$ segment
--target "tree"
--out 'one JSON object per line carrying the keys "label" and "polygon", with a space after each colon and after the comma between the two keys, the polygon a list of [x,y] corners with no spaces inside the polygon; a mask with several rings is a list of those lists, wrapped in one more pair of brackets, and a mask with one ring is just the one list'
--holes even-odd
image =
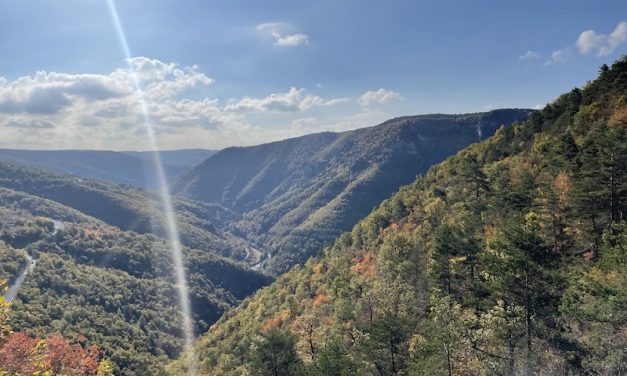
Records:
{"label": "tree", "polygon": [[459,174],[470,187],[476,202],[481,201],[482,194],[489,191],[489,185],[480,163],[479,163],[475,154],[467,153],[461,160],[459,166]]}
{"label": "tree", "polygon": [[345,346],[338,340],[335,339],[327,342],[326,346],[321,350],[315,363],[308,367],[307,374],[313,376],[348,376],[357,375],[357,366],[351,358]]}
{"label": "tree", "polygon": [[586,269],[584,273],[571,281],[561,300],[560,310],[568,324],[567,337],[583,349],[581,361],[586,369],[591,369],[593,374],[622,375],[627,371],[627,338],[625,334],[627,327],[627,265],[627,221],[623,221],[604,232],[599,253],[599,259]]}
{"label": "tree", "polygon": [[281,330],[276,328],[272,328],[265,333],[262,340],[257,346],[253,354],[253,363],[254,367],[253,372],[259,375],[266,376],[287,376],[298,375],[302,366],[302,362],[298,356],[296,350],[297,337],[289,332]]}
{"label": "tree", "polygon": [[627,127],[622,126],[610,127],[596,127],[585,140],[582,146],[579,160],[580,166],[576,174],[575,196],[578,210],[582,217],[590,220],[593,233],[597,235],[596,240],[598,241],[602,233],[609,224],[617,222],[625,218],[625,211],[627,207]]}
{"label": "tree", "polygon": [[458,250],[457,237],[453,229],[450,225],[444,223],[436,228],[434,238],[434,247],[432,255],[432,266],[431,271],[432,277],[435,282],[446,294],[450,295],[453,290],[453,272],[451,268],[451,259],[458,255]]}
{"label": "tree", "polygon": [[407,341],[410,337],[410,319],[403,317],[394,315],[390,312],[386,312],[372,323],[365,328],[365,332],[369,334],[369,338],[364,345],[367,354],[371,355],[376,368],[381,375],[398,375],[406,368],[407,346]]}
{"label": "tree", "polygon": [[525,328],[526,368],[527,372],[531,372],[532,339],[536,332],[536,323],[543,322],[545,318],[553,316],[557,310],[559,287],[552,270],[555,266],[556,254],[543,244],[542,240],[539,236],[539,227],[535,213],[531,212],[525,217],[525,221],[514,220],[504,228],[502,232],[488,241],[487,249],[484,255],[484,260],[489,278],[490,291],[493,298],[502,300],[506,307],[513,306],[524,307],[521,313]]}
{"label": "tree", "polygon": [[460,316],[461,316],[461,306],[455,302],[450,296],[438,297],[436,292],[432,298],[431,303],[431,313],[430,317],[433,325],[432,336],[431,340],[437,342],[441,345],[437,347],[442,349],[443,357],[448,376],[454,375],[454,364],[457,353],[463,344],[461,335],[462,331]]}

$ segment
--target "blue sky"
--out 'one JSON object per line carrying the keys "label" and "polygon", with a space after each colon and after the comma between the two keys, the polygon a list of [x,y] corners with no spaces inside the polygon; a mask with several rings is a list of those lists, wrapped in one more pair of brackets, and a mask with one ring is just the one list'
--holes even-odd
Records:
{"label": "blue sky", "polygon": [[217,148],[233,145],[249,145],[324,130],[342,130],[371,125],[395,116],[440,112],[451,113],[474,112],[504,107],[532,107],[545,104],[561,93],[594,78],[599,66],[627,53],[627,1],[450,1],[368,0],[276,1],[124,0],[116,3],[134,58],[129,69],[105,0],[28,0],[16,2],[0,1],[0,124],[3,134],[0,147],[49,148],[147,149],[130,77],[134,73],[139,74],[162,148],[208,147]]}

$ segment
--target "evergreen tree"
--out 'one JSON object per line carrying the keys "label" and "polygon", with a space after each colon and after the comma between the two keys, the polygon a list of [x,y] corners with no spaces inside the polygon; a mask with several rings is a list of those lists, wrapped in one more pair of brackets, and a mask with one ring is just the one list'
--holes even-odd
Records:
{"label": "evergreen tree", "polygon": [[301,370],[302,363],[296,352],[297,337],[289,332],[274,328],[267,331],[263,337],[263,341],[259,343],[253,354],[253,372],[261,376],[291,376],[298,375]]}
{"label": "evergreen tree", "polygon": [[539,335],[538,325],[554,315],[557,311],[559,292],[560,286],[554,275],[554,269],[556,265],[557,255],[545,246],[539,235],[539,227],[536,215],[531,211],[523,221],[515,219],[505,227],[501,234],[488,241],[488,248],[483,257],[489,277],[488,281],[490,292],[495,299],[504,301],[505,306],[515,306],[522,307],[521,318],[525,328],[524,341],[527,362],[526,367],[527,372],[531,372],[531,360],[533,353],[533,338]]}
{"label": "evergreen tree", "polygon": [[366,353],[371,355],[376,368],[380,375],[396,375],[400,374],[405,370],[407,353],[407,341],[410,336],[410,319],[403,317],[394,315],[387,311],[364,330],[369,334],[369,339],[365,344]]}

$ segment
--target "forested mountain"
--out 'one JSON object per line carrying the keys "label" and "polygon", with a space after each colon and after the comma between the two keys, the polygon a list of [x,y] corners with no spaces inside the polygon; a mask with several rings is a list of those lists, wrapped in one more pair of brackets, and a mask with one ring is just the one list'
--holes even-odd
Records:
{"label": "forested mountain", "polygon": [[[57,332],[70,337],[80,334],[86,343],[96,344],[113,363],[114,375],[144,375],[161,373],[163,364],[178,355],[183,345],[182,321],[169,247],[166,241],[153,235],[125,231],[53,201],[22,192],[1,188],[0,193],[0,279],[13,283],[16,276],[28,266],[30,257],[35,261],[8,312],[8,323],[14,331],[26,330],[40,337],[47,337]],[[203,331],[229,307],[270,282],[270,278],[239,264],[208,251],[183,248],[196,330]]]}
{"label": "forested mountain", "polygon": [[[27,193],[54,201],[124,230],[142,233],[154,233],[161,236],[165,235],[165,221],[157,193],[128,185],[121,185],[105,181],[92,180],[54,173],[29,167],[0,162],[0,187]],[[219,205],[196,202],[175,198],[174,203],[182,243],[190,247],[211,252],[236,259],[245,260],[250,263],[256,262],[255,255],[250,254],[251,247],[247,241],[230,233],[225,226],[239,218],[237,214]]]}
{"label": "forested mountain", "polygon": [[[36,167],[60,173],[66,173],[80,177],[107,180],[136,186],[154,188],[158,184],[153,172],[151,152],[123,152],[79,150],[26,150],[0,149],[0,160],[12,163]],[[213,153],[213,151],[200,149],[190,149],[188,150],[180,150],[164,151],[160,153],[167,177],[171,180],[190,170],[196,165]]]}
{"label": "forested mountain", "polygon": [[263,265],[266,270],[278,274],[305,260],[344,231],[348,230],[383,200],[403,185],[412,181],[431,166],[472,143],[489,137],[503,124],[510,124],[526,117],[531,110],[508,109],[475,114],[457,115],[428,115],[397,118],[377,126],[340,133],[320,133],[257,146],[228,148],[213,155],[174,183],[172,192],[188,198],[222,205],[244,215],[236,225],[242,235],[252,240],[271,253],[273,257]]}
{"label": "forested mountain", "polygon": [[[199,340],[196,348],[202,374],[228,375],[547,375],[580,374],[619,375],[627,372],[627,227],[627,57],[610,67],[602,66],[598,79],[579,89],[573,89],[514,127],[501,127],[494,136],[463,151],[430,169],[427,174],[393,195],[319,256],[295,268],[227,314]],[[241,206],[247,201],[241,200],[236,179],[224,196]],[[174,373],[186,367],[182,362],[171,367]],[[205,200],[220,191],[207,190]]]}

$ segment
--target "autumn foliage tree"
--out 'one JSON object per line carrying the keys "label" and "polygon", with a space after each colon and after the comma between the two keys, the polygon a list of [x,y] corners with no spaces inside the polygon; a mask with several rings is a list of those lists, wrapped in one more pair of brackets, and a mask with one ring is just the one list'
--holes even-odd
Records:
{"label": "autumn foliage tree", "polygon": [[[85,347],[80,344],[72,344],[68,340],[58,333],[42,339],[31,336],[27,331],[11,332],[6,320],[8,314],[9,306],[0,295],[0,375],[55,375],[78,376],[92,375],[105,376],[112,375],[113,368],[108,360],[101,360],[100,350],[94,345]],[[1,282],[0,287],[6,286],[6,282]],[[0,291],[5,291],[1,287]]]}

